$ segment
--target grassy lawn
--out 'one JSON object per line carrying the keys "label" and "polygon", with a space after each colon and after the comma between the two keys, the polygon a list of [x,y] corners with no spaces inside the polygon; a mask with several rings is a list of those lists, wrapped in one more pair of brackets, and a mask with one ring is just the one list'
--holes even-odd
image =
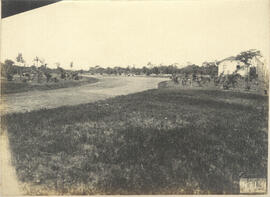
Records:
{"label": "grassy lawn", "polygon": [[1,118],[8,132],[13,158],[19,180],[27,185],[27,194],[173,194],[210,193],[214,194],[238,192],[238,181],[241,174],[261,178],[267,175],[267,143],[268,97],[252,94],[211,90],[177,90],[164,89],[160,90],[152,90],[83,105],[7,115]]}
{"label": "grassy lawn", "polygon": [[31,91],[36,90],[47,90],[63,88],[73,87],[82,85],[90,83],[94,83],[98,81],[98,79],[90,77],[86,77],[84,78],[76,81],[74,80],[65,80],[57,82],[50,82],[48,83],[44,82],[39,84],[37,83],[29,83],[10,81],[2,80],[1,85],[1,94],[7,94],[23,92]]}

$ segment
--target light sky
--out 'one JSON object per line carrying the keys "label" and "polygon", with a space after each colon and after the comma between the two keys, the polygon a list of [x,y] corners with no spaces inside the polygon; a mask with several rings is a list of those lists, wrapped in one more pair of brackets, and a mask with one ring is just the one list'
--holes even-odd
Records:
{"label": "light sky", "polygon": [[236,54],[244,50],[253,49],[260,49],[264,55],[269,54],[269,23],[269,0],[195,0],[187,1],[183,0],[175,1],[145,1],[141,2],[135,1],[126,2],[122,1],[77,1],[63,1],[2,19],[1,62],[7,58],[14,59],[20,51],[28,64],[32,66],[35,55],[44,59],[50,67],[55,67],[54,63],[60,62],[62,68],[69,68],[70,61],[74,61],[74,69],[87,69],[91,66],[99,65],[104,67],[111,66],[120,66],[135,65],[139,67],[145,66],[150,61],[155,64],[171,64],[177,62],[181,65],[185,65],[188,61],[196,64],[200,64],[205,61],[219,60]]}

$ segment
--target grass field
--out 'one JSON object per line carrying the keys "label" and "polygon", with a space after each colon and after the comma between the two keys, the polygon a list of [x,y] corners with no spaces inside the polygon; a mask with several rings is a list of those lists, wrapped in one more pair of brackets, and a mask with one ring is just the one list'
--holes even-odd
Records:
{"label": "grass field", "polygon": [[74,80],[65,80],[57,82],[43,83],[38,84],[38,83],[33,84],[31,83],[10,81],[2,80],[1,83],[1,94],[7,94],[23,92],[31,91],[36,90],[49,90],[63,88],[74,87],[91,83],[94,83],[98,81],[98,79],[90,77],[86,77],[84,78],[76,81]]}
{"label": "grass field", "polygon": [[158,89],[114,98],[88,104],[22,113],[10,114],[2,117],[2,126],[7,130],[15,167],[19,180],[27,185],[25,189],[27,194],[173,194],[192,194],[197,193],[206,194],[237,193],[239,176],[243,174],[254,177],[265,177],[267,173],[268,97],[252,94],[211,90],[180,90]]}

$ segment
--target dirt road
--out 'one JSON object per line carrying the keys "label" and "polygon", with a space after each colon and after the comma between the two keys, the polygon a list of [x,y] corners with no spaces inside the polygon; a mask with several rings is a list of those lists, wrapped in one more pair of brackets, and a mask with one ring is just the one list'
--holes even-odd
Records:
{"label": "dirt road", "polygon": [[17,112],[23,112],[41,109],[44,108],[54,108],[66,105],[75,105],[79,104],[92,102],[103,99],[119,95],[124,95],[128,94],[142,91],[150,89],[157,88],[158,83],[167,79],[163,78],[141,77],[97,77],[101,80],[99,82],[92,84],[85,85],[78,87],[66,88],[53,90],[41,91],[36,91],[20,93],[10,94],[3,97],[1,101],[1,108],[2,114]]}
{"label": "dirt road", "polygon": [[[157,88],[157,84],[162,81],[167,80],[163,78],[130,77],[99,77],[100,81],[94,84],[90,84],[78,87],[60,89],[44,91],[36,91],[21,93],[11,94],[4,96],[1,100],[2,114],[17,112],[23,112],[45,108],[53,108],[68,105],[73,105],[91,102],[119,95],[124,95],[150,89]],[[15,171],[11,164],[11,158],[8,141],[7,134],[6,132],[0,133],[1,157],[0,155],[1,168],[0,191],[1,195],[10,195],[17,196],[21,194],[19,181],[17,179]]]}

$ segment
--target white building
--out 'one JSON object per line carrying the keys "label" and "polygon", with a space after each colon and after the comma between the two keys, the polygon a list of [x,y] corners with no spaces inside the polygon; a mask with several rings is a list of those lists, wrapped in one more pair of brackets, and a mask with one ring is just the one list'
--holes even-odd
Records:
{"label": "white building", "polygon": [[258,56],[254,56],[253,58],[248,61],[249,65],[246,64],[240,61],[235,59],[235,57],[230,57],[223,60],[217,63],[218,69],[218,74],[219,76],[231,74],[236,73],[244,77],[249,75],[251,68],[255,68],[256,74],[258,78],[257,79],[258,84],[261,90],[268,90],[269,79],[269,75],[267,66],[266,62],[263,57]]}
{"label": "white building", "polygon": [[226,75],[236,73],[242,76],[246,76],[249,72],[249,67],[242,62],[238,60],[235,59],[235,57],[230,57],[220,61],[218,64],[218,75]]}
{"label": "white building", "polygon": [[257,74],[259,79],[263,79],[265,80],[268,76],[268,70],[267,68],[264,60],[263,57],[256,56],[249,60],[249,64],[251,65],[248,65],[240,61],[235,59],[235,57],[230,57],[220,61],[220,62],[217,63],[218,67],[218,75],[226,75],[236,73],[242,76],[246,76],[249,74],[250,70],[250,68],[255,67],[256,69],[256,74]]}
{"label": "white building", "polygon": [[261,57],[256,56],[252,58],[249,62],[251,65],[251,67],[255,67],[256,69],[256,74],[258,75],[258,79],[261,80],[268,80],[268,71],[265,60]]}

